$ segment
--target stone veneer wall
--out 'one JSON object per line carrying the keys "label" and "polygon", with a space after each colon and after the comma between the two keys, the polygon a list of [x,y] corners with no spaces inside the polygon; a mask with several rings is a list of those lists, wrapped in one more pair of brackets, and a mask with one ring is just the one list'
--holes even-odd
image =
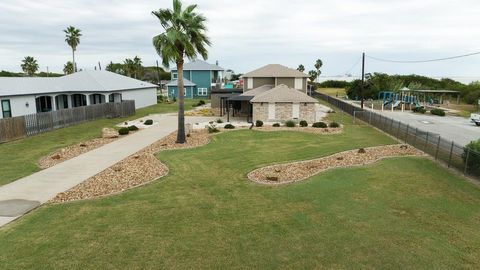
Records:
{"label": "stone veneer wall", "polygon": [[[276,103],[275,108],[276,119],[268,119],[268,107],[269,107],[268,103],[253,103],[253,121],[259,120],[264,121],[286,121],[292,119],[292,103]],[[316,121],[315,103],[307,103],[306,107],[304,103],[300,103],[299,120],[305,120],[310,123],[312,123]]]}

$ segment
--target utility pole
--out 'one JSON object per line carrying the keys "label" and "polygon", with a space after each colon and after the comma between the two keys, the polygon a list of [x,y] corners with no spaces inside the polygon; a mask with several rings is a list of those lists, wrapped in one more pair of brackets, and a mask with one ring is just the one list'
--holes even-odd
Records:
{"label": "utility pole", "polygon": [[360,96],[361,94],[361,109],[365,108],[364,107],[364,90],[365,72],[365,53],[362,53],[362,76],[361,91]]}
{"label": "utility pole", "polygon": [[46,67],[47,71],[47,77],[49,77],[49,67],[48,66]]}

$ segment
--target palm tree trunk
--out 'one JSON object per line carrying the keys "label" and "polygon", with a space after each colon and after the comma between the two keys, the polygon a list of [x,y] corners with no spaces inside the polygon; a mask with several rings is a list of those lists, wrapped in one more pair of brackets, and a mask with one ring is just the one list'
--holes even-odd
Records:
{"label": "palm tree trunk", "polygon": [[177,83],[178,103],[178,125],[177,138],[176,143],[178,143],[182,144],[186,142],[185,127],[185,118],[184,111],[185,113],[184,102],[184,91],[183,72],[183,68],[184,60],[182,59],[177,61],[177,69],[178,75],[177,79],[178,85]]}
{"label": "palm tree trunk", "polygon": [[73,67],[73,71],[76,72],[77,72],[77,69],[75,61],[75,51],[72,47],[72,55]]}

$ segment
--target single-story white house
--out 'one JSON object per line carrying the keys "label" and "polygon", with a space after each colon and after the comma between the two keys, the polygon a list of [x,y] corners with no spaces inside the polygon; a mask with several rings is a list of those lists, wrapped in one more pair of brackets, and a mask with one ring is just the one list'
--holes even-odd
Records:
{"label": "single-story white house", "polygon": [[136,109],[156,104],[157,102],[157,90],[158,86],[150,83],[138,80],[107,71],[81,71],[72,74],[60,77],[0,77],[0,119],[37,113],[110,102],[120,102],[123,100],[134,100]]}

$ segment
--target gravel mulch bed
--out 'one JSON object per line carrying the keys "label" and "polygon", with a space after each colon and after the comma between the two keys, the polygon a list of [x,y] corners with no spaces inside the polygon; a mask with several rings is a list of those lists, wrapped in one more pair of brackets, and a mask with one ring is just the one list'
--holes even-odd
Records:
{"label": "gravel mulch bed", "polygon": [[91,140],[80,143],[73,145],[71,145],[56,151],[42,158],[38,161],[38,165],[41,169],[45,169],[56,165],[70,159],[100,147],[114,141],[119,138],[96,138]]}
{"label": "gravel mulch bed", "polygon": [[254,127],[253,130],[264,131],[268,132],[275,131],[294,131],[310,133],[319,134],[338,134],[343,132],[343,128],[342,127],[336,128],[323,128],[303,127],[278,127],[268,126],[265,126],[261,127]]}
{"label": "gravel mulch bed", "polygon": [[385,158],[401,156],[422,156],[426,154],[411,146],[410,145],[398,145],[393,145],[373,147],[369,148],[352,150],[338,153],[325,157],[317,159],[290,163],[272,165],[254,170],[247,175],[249,179],[255,182],[272,185],[285,184],[304,180],[323,171],[334,168],[346,167],[370,164]]}
{"label": "gravel mulch bed", "polygon": [[210,143],[209,134],[205,131],[197,131],[190,134],[185,144],[175,144],[176,132],[173,133],[127,158],[123,160],[111,167],[88,179],[80,184],[65,192],[57,194],[57,196],[49,202],[59,203],[78,200],[89,199],[117,193],[142,185],[162,177],[168,174],[168,167],[161,162],[155,157],[155,153],[166,150],[191,148],[200,146]]}

